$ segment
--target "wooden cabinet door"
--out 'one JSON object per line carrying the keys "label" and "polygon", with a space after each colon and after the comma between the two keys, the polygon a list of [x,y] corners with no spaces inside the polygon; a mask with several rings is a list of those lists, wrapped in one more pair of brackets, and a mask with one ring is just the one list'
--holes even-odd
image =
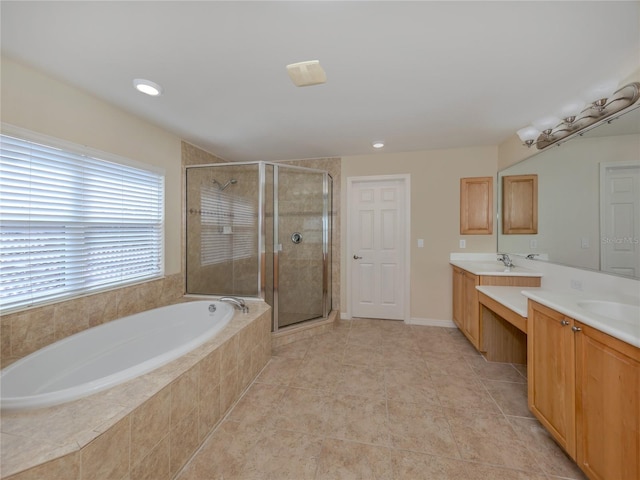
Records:
{"label": "wooden cabinet door", "polygon": [[453,319],[455,324],[461,329],[463,328],[463,301],[464,285],[463,281],[464,275],[462,270],[457,267],[453,267]]}
{"label": "wooden cabinet door", "polygon": [[487,235],[493,234],[493,177],[460,178],[460,234],[474,235],[482,234]]}
{"label": "wooden cabinet door", "polygon": [[592,480],[640,479],[640,349],[611,337],[590,327],[576,322],[581,331],[575,334],[576,348],[576,403],[577,463]]}
{"label": "wooden cabinet door", "polygon": [[526,175],[506,176],[502,177],[502,234],[537,234],[538,226],[538,201],[537,194],[538,190],[537,181],[537,175]]}
{"label": "wooden cabinet door", "polygon": [[557,312],[529,300],[527,352],[528,352],[528,401],[530,409],[568,454],[575,458],[575,355],[573,320],[565,317]]}
{"label": "wooden cabinet door", "polygon": [[463,282],[464,288],[463,303],[463,328],[467,336],[476,349],[480,350],[481,346],[480,339],[480,332],[479,309],[478,292],[475,285],[479,285],[479,277],[468,272],[463,272]]}

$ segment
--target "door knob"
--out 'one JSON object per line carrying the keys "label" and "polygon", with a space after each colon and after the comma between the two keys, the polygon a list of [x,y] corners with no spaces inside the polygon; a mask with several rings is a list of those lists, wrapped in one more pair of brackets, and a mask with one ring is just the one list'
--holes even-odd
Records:
{"label": "door knob", "polygon": [[353,257],[353,259],[358,260],[358,259],[362,259],[362,257],[360,256],[358,256],[354,254]]}

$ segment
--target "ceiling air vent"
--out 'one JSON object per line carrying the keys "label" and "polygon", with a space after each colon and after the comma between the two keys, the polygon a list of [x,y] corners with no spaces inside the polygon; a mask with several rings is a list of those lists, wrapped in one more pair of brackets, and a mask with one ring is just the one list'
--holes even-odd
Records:
{"label": "ceiling air vent", "polygon": [[291,64],[286,66],[288,74],[295,85],[299,87],[321,84],[325,83],[327,79],[325,72],[318,60],[311,60],[313,61],[308,61]]}

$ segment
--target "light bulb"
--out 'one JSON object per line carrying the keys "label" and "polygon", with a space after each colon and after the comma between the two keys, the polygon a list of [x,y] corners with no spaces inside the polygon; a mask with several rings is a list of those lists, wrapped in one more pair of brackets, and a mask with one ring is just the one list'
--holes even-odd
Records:
{"label": "light bulb", "polygon": [[142,93],[152,96],[158,96],[162,94],[162,87],[154,82],[144,79],[134,79],[133,84],[136,89]]}

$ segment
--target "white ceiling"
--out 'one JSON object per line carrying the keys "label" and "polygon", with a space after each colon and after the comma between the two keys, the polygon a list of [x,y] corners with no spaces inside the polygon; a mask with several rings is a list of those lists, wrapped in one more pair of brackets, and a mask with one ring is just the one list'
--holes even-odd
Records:
{"label": "white ceiling", "polygon": [[[470,146],[497,145],[537,118],[548,115],[592,86],[612,76],[621,80],[640,66],[640,2],[587,1],[553,2],[443,2],[269,2],[157,1],[135,2],[17,2],[1,1],[1,45],[3,54],[42,70],[140,116],[229,161],[268,160],[350,155],[372,153],[371,141],[385,139],[385,153]],[[320,60],[329,78],[325,85],[297,88],[289,80],[285,65],[306,60]],[[152,99],[133,90],[132,79],[141,76],[164,86],[164,96]]]}

